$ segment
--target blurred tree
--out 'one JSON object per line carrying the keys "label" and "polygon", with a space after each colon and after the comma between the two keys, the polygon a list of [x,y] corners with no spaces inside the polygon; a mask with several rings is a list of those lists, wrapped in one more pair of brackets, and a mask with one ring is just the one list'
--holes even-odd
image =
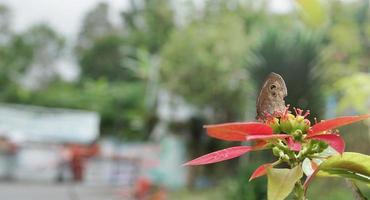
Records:
{"label": "blurred tree", "polygon": [[[146,112],[137,112],[142,114],[141,119],[145,121],[145,130],[141,130],[147,135],[154,126],[156,119],[155,112],[156,98],[157,72],[156,64],[159,57],[155,54],[166,39],[167,29],[167,25],[163,26],[161,25],[168,24],[166,20],[173,20],[167,18],[167,11],[168,2],[164,1],[143,1],[139,8],[134,6],[138,2],[131,1],[132,7],[122,15],[125,22],[122,33],[120,27],[114,27],[110,21],[108,15],[109,10],[107,4],[100,4],[86,15],[82,29],[79,37],[81,41],[76,49],[78,53],[78,59],[82,69],[81,78],[81,83],[88,79],[99,80],[104,79],[113,84],[126,84],[135,88],[135,84],[146,85],[142,95],[142,100],[146,102]],[[130,107],[134,108],[140,108],[140,101]],[[126,105],[123,99],[117,99],[120,105]],[[135,19],[135,23],[130,23],[130,18]],[[122,107],[122,109],[132,109],[130,108]],[[124,131],[131,131],[128,128]]]}
{"label": "blurred tree", "polygon": [[126,42],[125,48],[123,49],[126,55],[129,55],[123,59],[124,67],[130,70],[142,81],[146,83],[146,91],[145,95],[147,112],[146,121],[148,137],[157,122],[158,119],[156,115],[157,99],[159,88],[159,64],[161,59],[158,54],[165,43],[166,43],[171,32],[175,27],[175,19],[174,10],[171,4],[172,0],[130,0],[128,9],[121,12],[121,15],[123,23],[123,36]]}
{"label": "blurred tree", "polygon": [[245,55],[247,51],[246,45],[248,41],[244,33],[243,21],[239,17],[231,16],[223,16],[223,17],[210,19],[202,22],[195,22],[185,29],[174,32],[168,43],[164,47],[162,54],[162,64],[161,69],[164,86],[174,93],[182,96],[189,102],[201,109],[210,108],[214,111],[217,121],[228,121],[243,118],[245,105],[248,100],[246,95],[251,89],[246,82],[245,63]]}
{"label": "blurred tree", "polygon": [[359,5],[358,9],[354,9],[354,11],[358,10],[355,16],[356,23],[358,32],[358,41],[361,47],[361,53],[354,56],[359,60],[357,70],[358,68],[358,72],[345,77],[337,81],[335,87],[339,90],[335,91],[340,95],[341,98],[338,111],[341,112],[349,108],[354,109],[359,113],[367,113],[370,107],[370,65],[370,43],[368,30],[370,29],[369,24],[369,7],[370,3],[369,0],[363,0]]}
{"label": "blurred tree", "polygon": [[[202,19],[194,22],[182,29],[176,30],[162,49],[160,69],[162,86],[177,95],[181,96],[189,103],[198,109],[197,117],[189,122],[190,126],[188,130],[191,134],[187,135],[188,141],[188,148],[191,149],[189,157],[194,157],[205,151],[218,148],[221,144],[214,141],[210,141],[200,140],[203,130],[199,124],[234,121],[244,119],[245,115],[245,109],[249,102],[255,102],[247,95],[252,89],[247,81],[247,74],[244,67],[248,41],[244,31],[243,20],[239,17],[229,13],[218,17]],[[192,169],[188,178],[188,186],[192,187],[194,183],[197,169]],[[231,166],[228,172],[233,171]],[[196,146],[200,148],[193,148]]]}
{"label": "blurred tree", "polygon": [[122,16],[124,24],[124,29],[128,42],[133,46],[137,48],[142,48],[146,49],[151,53],[156,53],[166,42],[169,35],[175,24],[174,19],[174,15],[173,10],[171,7],[170,0],[143,0],[139,1],[135,0],[130,0],[130,8],[126,11],[122,11]]}
{"label": "blurred tree", "polygon": [[3,59],[0,59],[0,69],[2,78],[0,79],[4,80],[6,79],[10,81],[17,81],[25,72],[32,62],[33,52],[33,46],[25,41],[25,38],[20,35],[13,35],[5,46],[0,47],[0,57]]}
{"label": "blurred tree", "polygon": [[0,94],[0,101],[13,101],[17,99],[17,95],[16,91],[19,86],[18,82],[25,72],[27,68],[31,63],[33,54],[31,46],[26,43],[22,37],[16,35],[12,36],[11,40],[7,42],[7,44],[3,46],[0,45],[0,90],[2,91]]}
{"label": "blurred tree", "polygon": [[293,107],[297,107],[303,109],[310,109],[313,117],[320,117],[324,112],[324,102],[321,83],[322,83],[322,78],[320,74],[319,62],[321,57],[322,47],[322,36],[304,29],[303,30],[294,28],[288,32],[277,29],[272,27],[266,30],[259,43],[253,51],[254,57],[251,57],[250,64],[254,80],[257,86],[261,86],[266,76],[271,72],[280,73],[286,82],[288,90],[288,95],[284,100]]}
{"label": "blurred tree", "polygon": [[9,8],[7,6],[0,4],[0,44],[6,41],[9,36],[11,33],[11,12]]}
{"label": "blurred tree", "polygon": [[92,48],[96,40],[98,40],[102,37],[115,33],[116,29],[113,25],[109,18],[109,7],[107,3],[100,3],[86,14],[82,22],[82,26],[79,34],[76,48],[76,52],[79,53],[83,52],[85,50]]}
{"label": "blurred tree", "polygon": [[355,111],[359,113],[366,113],[370,105],[368,100],[370,96],[370,92],[367,86],[370,81],[370,58],[369,60],[370,51],[368,38],[369,22],[369,0],[362,0],[364,1],[349,3],[337,2],[330,4],[331,12],[331,22],[326,34],[328,45],[325,50],[324,63],[325,67],[323,71],[326,81],[325,87],[328,94],[338,101],[338,106],[336,111],[340,113],[348,111]]}
{"label": "blurred tree", "polygon": [[101,3],[86,14],[79,36],[79,41],[76,47],[77,56],[83,72],[81,74],[82,78],[95,79],[104,78],[110,81],[132,81],[138,78],[135,70],[138,68],[136,60],[136,48],[130,45],[130,39],[123,35],[119,27],[115,27],[109,18],[109,8],[107,3]]}
{"label": "blurred tree", "polygon": [[20,76],[22,76],[27,68],[31,63],[33,54],[31,46],[25,42],[24,38],[19,35],[12,32],[11,27],[12,14],[10,9],[4,5],[0,5],[0,90],[2,91],[0,95],[0,100],[5,101],[13,99],[16,95],[14,92],[16,87],[18,87],[17,81],[18,81]]}
{"label": "blurred tree", "polygon": [[336,81],[333,87],[335,88],[334,92],[340,97],[340,100],[337,109],[338,112],[344,112],[350,110],[350,111],[354,110],[359,113],[368,113],[369,108],[370,104],[369,100],[370,98],[370,73],[357,73],[346,77],[344,77]]}
{"label": "blurred tree", "polygon": [[124,66],[123,60],[125,60],[127,56],[124,50],[124,42],[121,36],[117,35],[105,35],[94,41],[91,48],[87,49],[81,53],[80,62],[81,67],[82,71],[81,78],[88,78],[97,79],[104,78],[110,81],[131,81],[136,78],[132,70]]}
{"label": "blurred tree", "polygon": [[[359,37],[360,41],[365,53],[368,55],[370,54],[370,43],[368,33],[369,13],[369,7],[370,3],[369,0],[362,0],[362,2],[359,7],[358,10],[356,18],[356,22],[358,27]],[[370,68],[368,65],[366,66],[369,68]]]}
{"label": "blurred tree", "polygon": [[46,24],[38,24],[31,27],[23,33],[18,36],[20,41],[24,41],[32,50],[32,63],[26,67],[28,67],[25,78],[29,80],[26,84],[32,89],[35,88],[40,88],[48,86],[49,83],[56,78],[56,68],[55,64],[58,59],[62,54],[64,47],[64,38],[61,36],[54,30]]}

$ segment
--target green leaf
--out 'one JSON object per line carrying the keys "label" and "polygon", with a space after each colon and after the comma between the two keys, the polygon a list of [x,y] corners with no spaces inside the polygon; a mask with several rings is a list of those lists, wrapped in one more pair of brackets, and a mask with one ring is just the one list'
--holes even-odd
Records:
{"label": "green leaf", "polygon": [[295,168],[289,169],[273,169],[275,168],[268,169],[267,178],[268,176],[268,200],[282,200],[288,196],[291,192],[293,189],[296,182],[303,176],[303,172],[301,166],[296,166]]}
{"label": "green leaf", "polygon": [[330,176],[348,178],[361,181],[370,184],[370,156],[358,153],[350,152],[346,152],[341,155],[336,155],[329,158],[322,163],[319,167],[320,170],[317,175],[320,176]]}

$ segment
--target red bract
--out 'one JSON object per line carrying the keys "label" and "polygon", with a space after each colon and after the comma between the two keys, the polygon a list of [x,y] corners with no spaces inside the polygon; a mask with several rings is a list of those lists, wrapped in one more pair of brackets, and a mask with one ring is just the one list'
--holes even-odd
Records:
{"label": "red bract", "polygon": [[267,168],[272,167],[272,164],[270,163],[266,163],[268,164],[264,164],[260,166],[254,171],[249,180],[250,181],[256,178],[263,176],[267,174]]}
{"label": "red bract", "polygon": [[217,162],[219,162],[237,157],[238,157],[248,152],[253,150],[253,147],[247,146],[236,146],[238,147],[234,147],[228,148],[207,154],[198,158],[188,162],[184,164],[185,166],[188,165],[200,165],[209,164]]}
{"label": "red bract", "polygon": [[214,125],[208,125],[204,126],[206,129],[209,136],[219,139],[229,141],[244,141],[246,140],[246,136],[251,135],[269,135],[273,134],[272,128],[269,126],[263,123],[255,122],[244,122],[240,123],[238,122],[236,123],[229,123]]}
{"label": "red bract", "polygon": [[[264,123],[258,122],[245,122],[229,123],[214,125],[207,125],[205,127],[209,136],[219,139],[229,141],[243,141],[256,140],[255,146],[240,146],[228,148],[211,153],[205,155],[185,163],[184,165],[202,165],[219,162],[238,157],[248,152],[269,148],[273,148],[273,153],[280,159],[275,163],[287,162],[289,165],[291,161],[297,162],[293,166],[301,165],[302,160],[308,157],[299,157],[302,156],[307,156],[306,152],[313,152],[312,155],[318,152],[322,152],[324,149],[313,149],[318,148],[327,148],[325,147],[313,147],[311,140],[323,141],[340,153],[344,153],[345,144],[342,138],[335,131],[331,131],[331,129],[350,124],[370,117],[370,115],[351,116],[341,117],[320,122],[310,127],[310,122],[305,118],[310,112],[303,113],[301,109],[295,109],[296,117],[287,111],[276,115],[271,115]],[[250,180],[262,176],[266,174],[266,169],[276,164],[268,163],[258,167],[252,175]],[[316,173],[316,172],[308,178],[305,184],[305,188]]]}
{"label": "red bract", "polygon": [[343,126],[359,121],[363,120],[370,117],[369,113],[368,115],[352,116],[348,116],[340,117],[333,119],[326,120],[318,123],[312,126],[311,130],[309,131],[308,135],[315,135],[320,133],[321,132],[336,128]]}

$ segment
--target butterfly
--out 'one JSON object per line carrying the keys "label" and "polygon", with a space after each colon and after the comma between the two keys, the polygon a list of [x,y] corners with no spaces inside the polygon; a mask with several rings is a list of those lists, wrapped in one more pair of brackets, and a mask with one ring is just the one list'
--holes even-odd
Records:
{"label": "butterfly", "polygon": [[287,90],[285,82],[282,77],[278,74],[271,72],[267,77],[261,89],[258,97],[256,106],[257,116],[258,117],[255,118],[264,120],[266,118],[266,114],[272,114],[275,112],[281,112],[285,111],[286,107],[284,99],[287,95]]}

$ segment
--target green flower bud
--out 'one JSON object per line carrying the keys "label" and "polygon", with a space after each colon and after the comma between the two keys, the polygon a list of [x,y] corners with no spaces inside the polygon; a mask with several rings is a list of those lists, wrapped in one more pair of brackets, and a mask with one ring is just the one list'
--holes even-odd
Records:
{"label": "green flower bud", "polygon": [[292,118],[294,119],[290,119],[289,122],[291,125],[291,133],[295,131],[293,130],[297,130],[299,128],[299,124],[296,119],[297,118]]}
{"label": "green flower bud", "polygon": [[273,155],[278,156],[280,156],[281,153],[283,153],[283,151],[277,147],[274,147],[273,149],[272,147]]}
{"label": "green flower bud", "polygon": [[292,123],[294,126],[295,116],[291,114],[288,114],[287,117],[282,118],[280,121],[280,127],[281,131],[287,133],[291,133],[292,129],[293,131]]}
{"label": "green flower bud", "polygon": [[303,120],[296,120],[299,121],[299,122],[296,127],[297,129],[301,130],[303,134],[306,134],[310,127],[310,121],[306,119],[305,120],[302,116],[298,116],[297,119],[300,118]]}
{"label": "green flower bud", "polygon": [[304,121],[304,117],[300,115],[296,116],[296,120],[299,124],[300,123]]}
{"label": "green flower bud", "polygon": [[295,141],[301,141],[302,140],[302,136],[303,136],[302,130],[298,129],[296,130],[292,133],[292,135]]}
{"label": "green flower bud", "polygon": [[286,161],[284,162],[289,162],[290,159],[288,155],[284,154],[285,155],[280,156],[281,160]]}

